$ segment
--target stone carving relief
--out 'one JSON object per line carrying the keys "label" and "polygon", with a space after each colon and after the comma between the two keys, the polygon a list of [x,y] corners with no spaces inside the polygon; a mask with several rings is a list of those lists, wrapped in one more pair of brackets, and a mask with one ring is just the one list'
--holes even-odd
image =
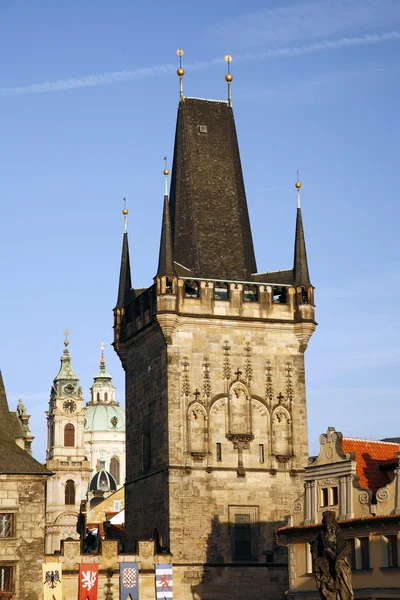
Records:
{"label": "stone carving relief", "polygon": [[190,445],[190,451],[193,453],[197,453],[206,454],[207,429],[207,415],[203,406],[198,403],[195,403],[190,406],[188,413],[188,422]]}
{"label": "stone carving relief", "polygon": [[224,351],[223,370],[223,377],[224,379],[229,381],[231,378],[231,374],[230,353],[230,347],[228,341],[225,341],[224,348],[223,346]]}
{"label": "stone carving relief", "polygon": [[245,377],[248,384],[250,385],[251,382],[253,377],[252,360],[251,353],[251,349],[250,342],[247,342],[245,350],[246,354],[245,365]]}
{"label": "stone carving relief", "polygon": [[376,498],[378,502],[383,502],[387,501],[389,497],[389,493],[388,492],[385,488],[382,488],[378,490],[376,494]]}
{"label": "stone carving relief", "polygon": [[273,395],[272,374],[272,369],[270,360],[267,360],[266,367],[266,380],[265,399],[268,404],[272,404],[273,400]]}
{"label": "stone carving relief", "polygon": [[190,388],[189,373],[188,371],[189,367],[189,363],[187,359],[185,358],[182,362],[182,373],[181,390],[182,396],[187,397],[190,395]]}
{"label": "stone carving relief", "polygon": [[210,366],[207,356],[204,360],[203,367],[203,398],[208,401],[210,400],[211,396],[211,391],[210,370]]}
{"label": "stone carving relief", "polygon": [[247,434],[251,432],[249,395],[247,387],[241,381],[236,381],[231,387],[229,394],[229,432],[232,434]]}
{"label": "stone carving relief", "polygon": [[293,368],[289,362],[287,363],[286,364],[286,400],[289,406],[293,401],[294,397],[292,375]]}
{"label": "stone carving relief", "polygon": [[273,453],[280,461],[288,460],[292,453],[291,424],[291,419],[290,414],[287,409],[282,406],[275,407],[272,417],[272,429],[273,449]]}

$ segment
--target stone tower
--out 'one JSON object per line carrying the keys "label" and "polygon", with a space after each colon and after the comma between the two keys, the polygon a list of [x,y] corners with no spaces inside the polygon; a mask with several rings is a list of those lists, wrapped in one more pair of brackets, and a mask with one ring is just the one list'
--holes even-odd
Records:
{"label": "stone tower", "polygon": [[87,457],[90,461],[92,472],[99,471],[101,459],[105,462],[105,468],[109,470],[116,482],[119,489],[125,482],[125,411],[114,398],[116,389],[112,382],[112,375],[107,371],[104,353],[104,347],[102,343],[102,351],[99,372],[95,375],[93,384],[90,390],[90,399],[85,408],[84,431],[84,443]]}
{"label": "stone tower", "polygon": [[170,198],[165,195],[158,270],[153,283],[148,289],[132,289],[127,230],[124,234],[117,305],[114,311],[114,346],[126,372],[127,453],[126,524],[128,550],[132,550],[136,539],[154,537],[173,554],[175,594],[180,598],[279,598],[286,588],[286,558],[274,544],[274,529],[283,524],[303,486],[301,476],[308,457],[304,352],[316,325],[314,318],[314,292],[309,276],[300,204],[298,204],[293,268],[283,271],[257,272],[234,119],[230,103],[182,97],[178,109]]}
{"label": "stone tower", "polygon": [[81,389],[78,378],[72,369],[71,358],[68,348],[69,341],[66,339],[59,372],[54,380],[50,395],[49,408],[47,412],[48,432],[48,439],[46,457],[46,466],[54,475],[47,482],[46,509],[46,554],[51,554],[60,549],[60,541],[68,538],[79,539],[76,530],[76,526],[81,500],[86,497],[87,489],[91,474],[91,464],[87,461],[84,443],[84,422],[85,414]]}

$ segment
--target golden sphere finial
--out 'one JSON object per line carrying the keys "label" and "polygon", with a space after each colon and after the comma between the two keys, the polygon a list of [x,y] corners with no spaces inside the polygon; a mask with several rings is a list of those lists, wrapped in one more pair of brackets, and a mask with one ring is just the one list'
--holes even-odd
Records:
{"label": "golden sphere finial", "polygon": [[170,171],[166,168],[163,170],[163,174],[167,177],[169,175]]}
{"label": "golden sphere finial", "polygon": [[298,181],[295,183],[295,187],[299,190],[301,187],[301,183],[302,182]]}
{"label": "golden sphere finial", "polygon": [[128,211],[129,213],[128,209],[124,208],[122,211],[123,216],[124,215],[128,215]]}
{"label": "golden sphere finial", "polygon": [[185,73],[184,69],[181,67],[180,66],[177,70],[177,74],[179,77],[183,77]]}
{"label": "golden sphere finial", "polygon": [[225,76],[225,80],[229,83],[231,83],[233,79],[233,78],[232,74],[228,73]]}

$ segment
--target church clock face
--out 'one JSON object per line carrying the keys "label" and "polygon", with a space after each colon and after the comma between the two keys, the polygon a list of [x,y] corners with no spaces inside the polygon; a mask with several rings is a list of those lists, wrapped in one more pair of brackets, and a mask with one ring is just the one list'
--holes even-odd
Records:
{"label": "church clock face", "polygon": [[76,409],[76,403],[72,400],[66,400],[63,404],[63,408],[65,412],[73,413]]}

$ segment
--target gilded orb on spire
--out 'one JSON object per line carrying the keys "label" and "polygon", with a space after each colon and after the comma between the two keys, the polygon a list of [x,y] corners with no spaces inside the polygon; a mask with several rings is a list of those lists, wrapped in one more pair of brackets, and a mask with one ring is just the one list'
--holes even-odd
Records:
{"label": "gilded orb on spire", "polygon": [[298,189],[300,189],[302,184],[300,183],[302,182],[298,181],[295,183],[295,187]]}
{"label": "gilded orb on spire", "polygon": [[227,74],[225,75],[225,79],[228,85],[228,103],[230,107],[231,105],[231,88],[230,88],[233,77],[231,73],[230,72],[230,64],[232,60],[232,56],[228,54],[224,57],[225,62],[227,62],[228,70]]}
{"label": "gilded orb on spire", "polygon": [[182,99],[183,95],[183,92],[182,79],[185,73],[184,69],[182,67],[182,57],[184,53],[183,49],[178,48],[176,52],[176,53],[179,58],[179,67],[177,70],[177,75],[179,76],[180,82],[180,96]]}

